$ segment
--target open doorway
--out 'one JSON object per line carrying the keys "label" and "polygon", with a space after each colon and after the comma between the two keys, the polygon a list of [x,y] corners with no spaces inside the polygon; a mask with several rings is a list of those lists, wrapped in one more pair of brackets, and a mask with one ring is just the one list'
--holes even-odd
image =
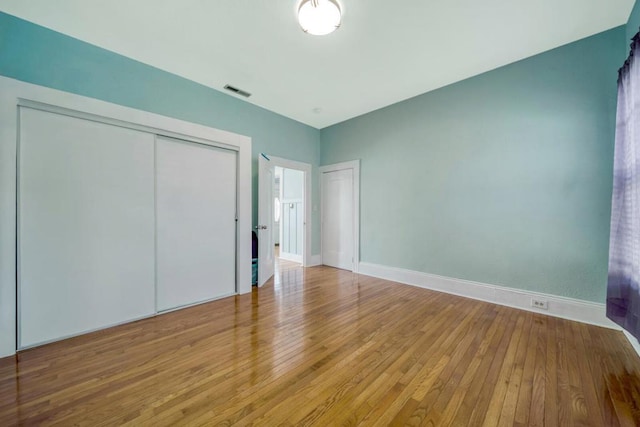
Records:
{"label": "open doorway", "polygon": [[310,196],[311,192],[311,165],[267,155],[262,153],[259,158],[259,186],[258,233],[258,285],[262,286],[275,274],[280,273],[284,270],[297,270],[301,272],[301,267],[306,266],[310,259],[310,241],[309,237],[311,220]]}
{"label": "open doorway", "polygon": [[274,240],[275,244],[274,251],[275,261],[295,267],[302,264],[303,252],[304,220],[304,171],[276,166],[274,176]]}

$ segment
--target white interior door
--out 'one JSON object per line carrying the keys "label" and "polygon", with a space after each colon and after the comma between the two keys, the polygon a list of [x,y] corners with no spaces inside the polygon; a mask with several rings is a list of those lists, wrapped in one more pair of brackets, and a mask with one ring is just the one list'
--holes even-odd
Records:
{"label": "white interior door", "polygon": [[157,207],[157,310],[162,311],[234,294],[236,290],[236,175],[237,155],[234,151],[162,137],[156,138]]}
{"label": "white interior door", "polygon": [[274,245],[273,232],[271,229],[273,225],[273,197],[274,165],[262,155],[259,158],[259,203],[257,232],[258,236],[258,286],[262,286],[274,273]]}
{"label": "white interior door", "polygon": [[18,314],[19,349],[128,321],[153,314],[155,310],[154,290],[154,208],[153,135],[146,133],[82,119],[21,107],[18,179]]}
{"label": "white interior door", "polygon": [[354,192],[353,169],[345,169],[341,170],[324,172],[322,178],[322,254],[323,264],[343,269],[353,270],[354,244]]}

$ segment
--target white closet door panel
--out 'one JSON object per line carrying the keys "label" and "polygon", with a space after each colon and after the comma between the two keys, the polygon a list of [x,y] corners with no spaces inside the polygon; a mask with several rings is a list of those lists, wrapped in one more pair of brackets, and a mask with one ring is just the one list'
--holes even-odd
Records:
{"label": "white closet door panel", "polygon": [[20,347],[30,346],[154,314],[154,212],[153,135],[91,121],[21,107],[20,114],[19,176],[19,335]]}
{"label": "white closet door panel", "polygon": [[156,142],[157,204],[157,309],[162,311],[236,293],[235,273],[236,269],[235,255],[236,247],[236,152],[198,144],[158,137]]}
{"label": "white closet door panel", "polygon": [[323,264],[349,270],[353,269],[353,241],[354,237],[353,220],[353,169],[348,169],[323,173],[322,194],[323,199],[322,249]]}

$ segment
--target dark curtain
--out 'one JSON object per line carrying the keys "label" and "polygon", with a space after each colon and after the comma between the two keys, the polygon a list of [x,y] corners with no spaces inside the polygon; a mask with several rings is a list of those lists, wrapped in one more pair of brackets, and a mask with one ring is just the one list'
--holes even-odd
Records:
{"label": "dark curtain", "polygon": [[632,40],[630,56],[619,71],[614,166],[614,184],[613,188],[607,296],[607,316],[636,337],[640,338],[640,210],[640,64],[638,60],[640,53],[640,35],[637,34]]}

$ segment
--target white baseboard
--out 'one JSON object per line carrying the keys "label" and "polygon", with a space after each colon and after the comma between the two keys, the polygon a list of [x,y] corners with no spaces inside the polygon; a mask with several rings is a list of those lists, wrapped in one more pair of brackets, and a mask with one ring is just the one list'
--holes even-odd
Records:
{"label": "white baseboard", "polygon": [[312,267],[322,265],[322,258],[321,254],[317,254],[311,256],[309,261],[307,267]]}
{"label": "white baseboard", "polygon": [[302,255],[299,255],[285,252],[281,252],[278,257],[282,259],[294,262],[301,263],[302,263]]}
{"label": "white baseboard", "polygon": [[[506,287],[447,277],[364,262],[359,263],[359,274],[375,277],[428,289],[484,301],[543,314],[619,330],[619,326],[607,318],[604,304],[547,294],[515,289]],[[531,301],[533,297],[548,301],[548,310],[538,309],[531,306]]]}

